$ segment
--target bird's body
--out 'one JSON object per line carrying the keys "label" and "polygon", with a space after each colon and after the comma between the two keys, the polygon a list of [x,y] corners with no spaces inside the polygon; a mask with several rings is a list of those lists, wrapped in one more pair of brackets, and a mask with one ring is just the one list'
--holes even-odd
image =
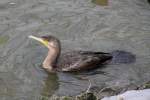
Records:
{"label": "bird's body", "polygon": [[101,64],[105,64],[104,63],[112,58],[111,54],[107,53],[99,52],[83,51],[71,51],[61,54],[56,63],[56,70],[63,71],[77,71],[86,70],[93,69],[100,66]]}
{"label": "bird's body", "polygon": [[60,42],[56,37],[52,36],[44,36],[40,38],[38,38],[34,36],[30,36],[30,38],[32,38],[42,43],[49,49],[48,52],[48,53],[44,61],[43,62],[43,68],[50,72],[53,71],[63,71],[67,72],[74,71],[81,71],[86,70],[93,69],[97,67],[99,67],[106,62],[110,60],[116,63],[119,61],[120,62],[127,63],[133,61],[134,61],[134,56],[127,52],[120,51],[116,51],[111,53],[98,52],[90,51],[71,51],[61,54],[61,46]]}

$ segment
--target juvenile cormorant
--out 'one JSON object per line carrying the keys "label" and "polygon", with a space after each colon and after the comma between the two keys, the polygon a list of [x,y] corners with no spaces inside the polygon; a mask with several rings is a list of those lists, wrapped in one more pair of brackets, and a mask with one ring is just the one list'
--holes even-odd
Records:
{"label": "juvenile cormorant", "polygon": [[44,61],[43,62],[43,68],[50,72],[55,71],[62,71],[66,72],[77,71],[81,71],[86,70],[93,69],[100,66],[101,64],[105,64],[104,63],[112,58],[112,55],[109,53],[100,52],[86,51],[71,51],[61,54],[60,55],[61,50],[61,46],[60,42],[56,37],[49,35],[48,36],[36,37],[31,35],[31,36],[28,37],[36,40],[40,42],[46,46],[49,50],[48,49],[48,53]]}

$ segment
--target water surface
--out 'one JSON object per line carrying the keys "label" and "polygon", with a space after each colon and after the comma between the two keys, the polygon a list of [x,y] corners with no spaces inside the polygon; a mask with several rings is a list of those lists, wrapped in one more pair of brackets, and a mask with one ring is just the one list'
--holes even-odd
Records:
{"label": "water surface", "polygon": [[[92,3],[91,0],[41,0],[43,1],[35,0],[12,0],[14,1],[6,0],[0,0],[0,37],[7,36],[10,38],[5,37],[0,40],[3,45],[0,44],[0,96],[1,100],[37,100],[37,98],[41,98],[43,95],[48,97],[53,94],[62,95],[75,95],[81,92],[86,90],[89,84],[89,80],[81,80],[79,77],[85,78],[91,80],[92,86],[95,86],[99,88],[113,86],[117,86],[123,88],[131,84],[141,84],[149,80],[150,75],[149,70],[150,72],[150,44],[150,7],[146,0],[110,0],[108,6],[99,6]],[[97,71],[108,73],[106,74],[100,73],[94,74],[85,73],[81,74],[58,73],[54,74],[47,74],[41,67],[42,62],[47,53],[47,48],[46,48],[37,42],[28,39],[28,35],[32,35],[30,34],[38,36],[49,34],[53,35],[59,38],[62,44],[62,52],[76,49],[77,50],[87,50],[96,51],[111,52],[114,50],[121,50],[125,51],[130,52],[136,56],[136,62],[129,64],[109,64],[102,68],[97,69]]]}
{"label": "water surface", "polygon": [[92,0],[92,2],[98,5],[103,6],[108,6],[108,0]]}

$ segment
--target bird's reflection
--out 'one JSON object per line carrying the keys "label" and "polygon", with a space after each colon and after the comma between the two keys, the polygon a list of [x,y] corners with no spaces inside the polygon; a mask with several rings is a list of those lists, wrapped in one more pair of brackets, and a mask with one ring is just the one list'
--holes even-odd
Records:
{"label": "bird's reflection", "polygon": [[49,97],[54,94],[54,93],[58,88],[59,86],[57,73],[50,73],[46,74],[48,75],[44,81],[44,84],[41,94],[42,97]]}

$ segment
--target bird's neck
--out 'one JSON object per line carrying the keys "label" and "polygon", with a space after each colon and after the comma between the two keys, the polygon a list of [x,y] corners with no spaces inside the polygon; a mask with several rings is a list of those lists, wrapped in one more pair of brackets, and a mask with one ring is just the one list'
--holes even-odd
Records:
{"label": "bird's neck", "polygon": [[48,53],[43,63],[43,67],[48,70],[49,70],[49,71],[54,69],[57,59],[60,53],[60,50],[58,49],[50,49],[48,52]]}

